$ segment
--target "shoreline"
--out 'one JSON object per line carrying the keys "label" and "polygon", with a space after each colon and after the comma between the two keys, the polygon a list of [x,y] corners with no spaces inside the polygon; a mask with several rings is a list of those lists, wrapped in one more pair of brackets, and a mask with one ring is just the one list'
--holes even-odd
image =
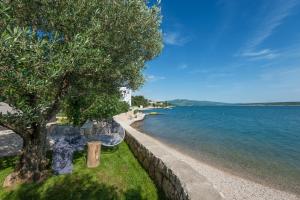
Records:
{"label": "shoreline", "polygon": [[137,110],[142,111],[150,110],[159,109],[172,109],[176,106],[159,107],[157,107],[147,106],[149,107],[137,108]]}
{"label": "shoreline", "polygon": [[[140,131],[142,133],[150,137],[168,152],[181,160],[186,163],[190,166],[201,175],[207,178],[209,182],[211,182],[218,192],[227,199],[233,199],[240,200],[238,199],[257,200],[300,200],[300,196],[296,194],[276,189],[269,186],[258,183],[243,177],[238,176],[209,164],[203,161],[198,160],[192,157],[181,152],[177,149],[154,138]],[[142,121],[145,116],[139,117],[134,120],[129,120],[125,118],[122,118],[122,121],[128,124],[135,129],[136,129],[133,125],[135,122]]]}
{"label": "shoreline", "polygon": [[188,157],[205,164],[216,169],[217,170],[222,171],[229,174],[229,175],[244,179],[255,183],[261,185],[277,190],[288,193],[298,195],[299,200],[300,198],[300,191],[299,191],[295,189],[288,189],[288,187],[285,187],[287,183],[280,183],[282,184],[274,183],[273,184],[272,180],[265,178],[261,178],[260,176],[251,174],[250,172],[246,172],[242,170],[242,168],[237,169],[228,167],[228,163],[224,164],[222,161],[218,161],[211,159],[206,155],[207,156],[202,156],[200,157],[195,155],[195,152],[191,151],[188,149],[179,145],[173,144],[168,141],[163,139],[164,138],[155,137],[148,133],[144,131],[143,130],[140,126],[141,126],[142,120],[141,121],[137,121],[131,124],[131,127],[157,140],[163,144],[183,154]]}

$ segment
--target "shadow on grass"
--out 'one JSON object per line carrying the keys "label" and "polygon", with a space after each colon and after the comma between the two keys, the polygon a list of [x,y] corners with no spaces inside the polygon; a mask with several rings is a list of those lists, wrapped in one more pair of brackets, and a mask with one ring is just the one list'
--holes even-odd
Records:
{"label": "shadow on grass", "polygon": [[31,199],[60,200],[74,200],[97,199],[119,199],[120,195],[116,187],[107,185],[102,183],[98,183],[93,177],[87,174],[82,175],[74,176],[67,175],[53,178],[54,180],[47,181],[43,183],[39,184],[24,184],[13,190],[7,193],[3,200],[26,200]]}
{"label": "shadow on grass", "polygon": [[113,147],[109,147],[103,146],[101,148],[102,150],[101,149],[102,153],[106,154],[113,153],[119,150],[119,145]]}
{"label": "shadow on grass", "polygon": [[87,154],[86,150],[82,151],[78,151],[74,152],[73,156],[72,160],[73,158],[73,164],[77,162],[79,160],[83,158],[85,161],[85,163],[87,158]]}
{"label": "shadow on grass", "polygon": [[128,200],[141,200],[143,199],[141,195],[140,188],[136,189],[130,189],[125,192],[125,199]]}
{"label": "shadow on grass", "polygon": [[3,200],[115,200],[120,199],[133,200],[141,200],[146,199],[142,197],[140,188],[136,189],[132,189],[128,190],[121,194],[116,187],[107,185],[93,180],[92,176],[71,176],[67,175],[62,178],[60,177],[55,177],[60,179],[56,180],[51,183],[33,184],[24,184],[20,186],[16,189],[9,192],[4,196]]}
{"label": "shadow on grass", "polygon": [[11,168],[15,167],[16,163],[18,159],[18,157],[14,156],[10,157],[4,157],[0,158],[0,170],[3,169],[13,167]]}
{"label": "shadow on grass", "polygon": [[[136,184],[130,184],[126,185],[126,189],[118,182],[106,180],[99,180],[100,176],[96,176],[94,172],[79,169],[79,172],[74,172],[73,174],[69,175],[52,176],[50,177],[42,183],[38,184],[24,184],[19,186],[13,190],[8,191],[0,188],[0,199],[3,200],[71,200],[108,200],[112,199],[116,200],[120,199],[135,200],[154,199],[153,195],[151,193],[147,193],[147,189],[143,186],[141,187]],[[0,158],[0,169],[10,168],[10,167],[14,168],[15,164],[18,159],[17,157],[7,157],[5,158]],[[74,164],[78,162],[86,162],[86,151],[74,153],[73,162]],[[154,198],[156,199],[165,199],[163,194],[161,191],[157,191],[159,196]],[[106,149],[102,151],[108,154],[115,152],[115,149]],[[51,155],[48,154],[47,156],[51,164]],[[122,174],[117,173],[116,176],[121,176]]]}

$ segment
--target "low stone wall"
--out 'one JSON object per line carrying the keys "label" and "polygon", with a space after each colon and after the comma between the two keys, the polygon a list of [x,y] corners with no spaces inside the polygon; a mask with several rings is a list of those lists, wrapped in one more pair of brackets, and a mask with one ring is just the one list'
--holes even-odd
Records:
{"label": "low stone wall", "polygon": [[125,139],[126,143],[129,145],[131,150],[140,162],[144,168],[148,171],[149,176],[154,180],[157,186],[161,189],[162,189],[166,196],[170,199],[189,199],[188,195],[184,190],[181,184],[179,179],[172,172],[172,170],[168,169],[165,164],[148,150],[133,137],[128,133],[127,132]]}
{"label": "low stone wall", "polygon": [[125,140],[133,153],[142,165],[147,171],[156,184],[165,194],[168,199],[177,200],[197,199],[206,200],[213,200],[222,199],[221,195],[216,191],[212,184],[209,183],[205,177],[201,175],[190,166],[167,151],[166,147],[152,138],[134,129],[122,117],[118,118],[114,118],[121,124],[126,131],[126,135]]}

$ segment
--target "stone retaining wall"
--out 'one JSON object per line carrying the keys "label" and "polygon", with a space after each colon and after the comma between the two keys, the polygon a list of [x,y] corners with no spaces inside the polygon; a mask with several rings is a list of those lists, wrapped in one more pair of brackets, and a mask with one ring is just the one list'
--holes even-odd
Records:
{"label": "stone retaining wall", "polygon": [[221,195],[217,192],[211,183],[207,181],[207,179],[196,171],[189,165],[168,152],[166,147],[152,138],[138,131],[133,128],[121,118],[115,118],[123,127],[126,131],[126,135],[125,140],[128,145],[135,156],[147,171],[149,175],[156,184],[165,194],[168,199],[175,200],[199,199],[204,200],[217,200],[222,199]]}
{"label": "stone retaining wall", "polygon": [[179,180],[176,175],[173,174],[172,170],[168,169],[165,164],[148,150],[133,137],[129,134],[127,132],[125,139],[126,143],[129,145],[131,150],[140,162],[142,165],[147,171],[149,175],[159,188],[162,189],[166,196],[170,199],[189,199],[188,195],[184,190]]}

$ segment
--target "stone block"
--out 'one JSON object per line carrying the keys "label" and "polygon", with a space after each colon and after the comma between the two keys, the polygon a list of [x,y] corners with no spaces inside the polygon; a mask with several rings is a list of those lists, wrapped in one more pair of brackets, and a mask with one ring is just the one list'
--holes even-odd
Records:
{"label": "stone block", "polygon": [[155,181],[159,188],[160,187],[162,186],[162,181],[163,177],[160,171],[158,170],[156,170],[155,173]]}
{"label": "stone block", "polygon": [[168,198],[173,199],[175,199],[174,193],[175,189],[172,184],[171,184],[167,178],[163,178],[162,184],[162,188]]}

